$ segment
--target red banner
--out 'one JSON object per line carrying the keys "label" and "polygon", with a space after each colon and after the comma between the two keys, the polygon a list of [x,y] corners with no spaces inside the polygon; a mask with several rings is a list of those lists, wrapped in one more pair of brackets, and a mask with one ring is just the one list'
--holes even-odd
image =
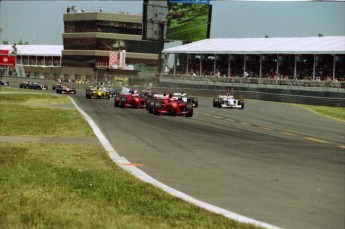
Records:
{"label": "red banner", "polygon": [[16,60],[15,56],[12,56],[0,55],[0,66],[7,66],[14,67],[16,64]]}
{"label": "red banner", "polygon": [[111,66],[116,65],[118,66],[120,63],[120,56],[119,54],[121,53],[114,51],[110,51],[109,56],[109,68],[114,68]]}
{"label": "red banner", "polygon": [[4,50],[0,49],[0,55],[7,55],[8,57],[9,53],[9,50]]}

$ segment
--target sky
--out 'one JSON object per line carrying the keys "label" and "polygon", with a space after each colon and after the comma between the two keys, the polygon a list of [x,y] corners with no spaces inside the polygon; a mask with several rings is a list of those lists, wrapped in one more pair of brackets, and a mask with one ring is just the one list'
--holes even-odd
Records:
{"label": "sky", "polygon": [[[345,36],[345,1],[280,1],[276,0],[258,1],[251,1],[211,0],[210,2],[213,6],[210,38],[253,38],[269,36],[270,37],[314,37],[320,34],[324,36]],[[21,40],[30,44],[62,45],[63,21],[63,15],[66,11],[66,7],[74,5],[87,11],[91,10],[98,11],[101,5],[103,12],[111,13],[126,12],[133,14],[142,14],[143,0],[111,0],[103,1],[99,0],[87,1],[50,1],[44,0],[28,1],[24,1],[0,0],[0,43],[7,40],[10,44],[17,43]]]}

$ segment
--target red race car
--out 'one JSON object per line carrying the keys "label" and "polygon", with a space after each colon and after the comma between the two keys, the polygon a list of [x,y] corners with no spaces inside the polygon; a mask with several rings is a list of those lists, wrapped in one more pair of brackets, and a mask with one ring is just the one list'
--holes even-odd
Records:
{"label": "red race car", "polygon": [[138,92],[133,90],[129,90],[128,92],[126,91],[120,94],[121,95],[116,95],[114,98],[114,105],[115,107],[128,108],[135,108],[139,109],[147,107],[146,106],[146,99],[140,96]]}
{"label": "red race car", "polygon": [[149,108],[148,109],[149,113],[153,113],[155,115],[164,115],[179,116],[192,117],[193,115],[193,103],[189,102],[186,102],[181,99],[177,99],[175,96],[174,98],[171,92],[168,96],[157,96],[157,98],[149,104]]}
{"label": "red race car", "polygon": [[58,85],[55,87],[56,93],[63,94],[76,94],[76,89],[71,87],[67,85]]}

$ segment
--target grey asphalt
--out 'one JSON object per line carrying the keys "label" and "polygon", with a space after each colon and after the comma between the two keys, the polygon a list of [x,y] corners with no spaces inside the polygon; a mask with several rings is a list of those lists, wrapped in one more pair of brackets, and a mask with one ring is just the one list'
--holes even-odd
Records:
{"label": "grey asphalt", "polygon": [[245,100],[245,110],[212,108],[212,98],[199,98],[199,105],[192,118],[149,115],[146,110],[114,108],[112,99],[108,100],[86,99],[81,91],[74,97],[79,106],[93,118],[118,153],[133,163],[141,164],[140,169],[165,184],[203,201],[245,216],[283,228],[307,229],[324,228],[344,228],[345,184],[345,149],[344,136],[345,122],[324,117],[299,107],[286,104],[252,100]]}

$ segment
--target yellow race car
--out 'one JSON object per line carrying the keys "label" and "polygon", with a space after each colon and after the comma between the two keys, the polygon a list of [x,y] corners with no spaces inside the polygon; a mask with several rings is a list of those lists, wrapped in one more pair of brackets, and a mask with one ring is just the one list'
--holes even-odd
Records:
{"label": "yellow race car", "polygon": [[110,99],[110,95],[109,91],[106,90],[101,87],[90,87],[86,89],[86,98],[90,99],[93,98],[101,99],[104,98],[106,99]]}

